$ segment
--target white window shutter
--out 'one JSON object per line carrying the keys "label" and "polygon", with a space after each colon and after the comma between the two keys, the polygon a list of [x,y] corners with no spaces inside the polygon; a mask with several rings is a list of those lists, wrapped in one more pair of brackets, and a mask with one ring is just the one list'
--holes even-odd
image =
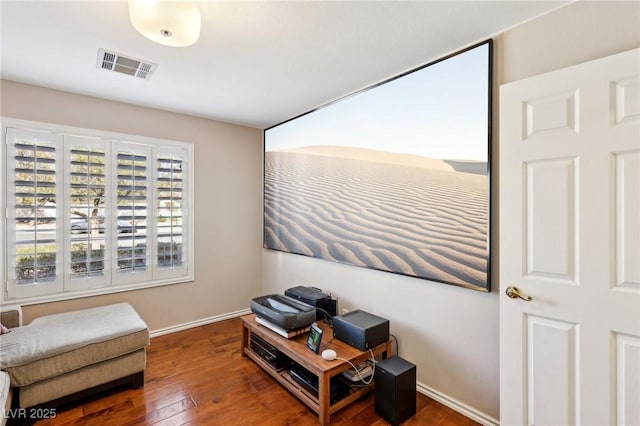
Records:
{"label": "white window shutter", "polygon": [[114,284],[125,284],[151,280],[152,274],[152,235],[148,232],[149,212],[152,201],[149,175],[151,171],[152,149],[148,146],[125,142],[116,142],[113,154],[116,173],[115,179],[116,215],[115,220],[123,227],[127,227],[126,232],[119,232],[116,238],[115,257],[117,273],[114,277]]}
{"label": "white window shutter", "polygon": [[7,159],[8,163],[7,184],[8,215],[7,222],[7,240],[9,249],[7,262],[8,270],[7,295],[11,298],[32,297],[55,293],[62,290],[63,276],[63,246],[60,240],[62,233],[62,212],[60,200],[62,196],[62,176],[63,162],[61,138],[54,133],[7,128]]}
{"label": "white window shutter", "polygon": [[193,144],[108,133],[12,119],[7,119],[3,124],[6,136],[3,159],[7,176],[0,190],[0,202],[6,210],[6,248],[4,261],[0,261],[0,274],[7,277],[0,301],[42,302],[67,299],[189,281],[193,280],[193,221],[190,215],[193,210]]}
{"label": "white window shutter", "polygon": [[188,151],[184,149],[159,148],[157,152],[155,173],[156,187],[156,218],[157,254],[155,274],[157,278],[162,279],[184,275],[188,272],[188,257],[187,250],[189,246],[189,219],[187,213],[187,200],[184,195],[188,193],[188,182],[189,160]]}
{"label": "white window shutter", "polygon": [[103,287],[110,283],[111,273],[111,241],[109,237],[114,231],[111,221],[107,220],[107,212],[112,196],[107,189],[110,175],[107,165],[108,151],[104,141],[96,138],[76,136],[64,136],[66,170],[65,175],[65,209],[64,213],[65,235],[65,290],[78,290]]}

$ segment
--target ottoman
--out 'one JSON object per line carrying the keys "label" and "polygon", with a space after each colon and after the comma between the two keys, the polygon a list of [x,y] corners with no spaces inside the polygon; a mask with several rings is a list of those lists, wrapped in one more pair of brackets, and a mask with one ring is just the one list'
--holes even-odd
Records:
{"label": "ottoman", "polygon": [[127,383],[140,388],[143,384],[146,361],[146,348],[150,342],[147,325],[127,302],[106,306],[51,315],[35,319],[28,325],[16,328],[0,337],[0,369],[9,374],[15,407],[22,408],[37,406],[46,403],[51,406],[68,400],[64,397],[84,395],[81,391],[92,390],[97,391],[107,387]]}

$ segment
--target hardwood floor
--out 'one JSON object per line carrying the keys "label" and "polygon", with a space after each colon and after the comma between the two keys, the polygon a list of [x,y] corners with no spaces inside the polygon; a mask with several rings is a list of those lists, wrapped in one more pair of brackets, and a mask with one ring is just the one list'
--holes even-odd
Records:
{"label": "hardwood floor", "polygon": [[[121,389],[58,409],[56,419],[38,421],[37,426],[56,425],[292,425],[318,425],[317,416],[250,360],[241,356],[241,324],[239,318],[225,321],[153,338],[149,349],[144,388],[138,389]],[[402,426],[421,425],[477,425],[477,423],[423,395],[418,394],[416,415],[405,422]],[[331,424],[347,426],[384,425],[389,424],[374,413],[374,397],[372,393],[331,416]]]}

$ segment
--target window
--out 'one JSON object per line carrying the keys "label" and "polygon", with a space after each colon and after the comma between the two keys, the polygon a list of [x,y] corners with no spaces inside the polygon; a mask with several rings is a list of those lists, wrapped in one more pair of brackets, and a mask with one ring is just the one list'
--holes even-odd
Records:
{"label": "window", "polygon": [[4,299],[30,301],[55,300],[193,280],[193,221],[190,215],[192,200],[191,185],[193,149],[192,144],[119,135],[24,122],[6,124],[6,154],[4,196],[6,210],[5,283]]}

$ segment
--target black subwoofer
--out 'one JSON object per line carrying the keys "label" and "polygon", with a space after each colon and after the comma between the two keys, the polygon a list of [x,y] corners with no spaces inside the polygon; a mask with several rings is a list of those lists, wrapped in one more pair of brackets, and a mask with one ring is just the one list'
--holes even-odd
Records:
{"label": "black subwoofer", "polygon": [[375,375],[375,412],[392,425],[396,426],[416,413],[416,366],[413,364],[397,356],[393,356],[376,364]]}

